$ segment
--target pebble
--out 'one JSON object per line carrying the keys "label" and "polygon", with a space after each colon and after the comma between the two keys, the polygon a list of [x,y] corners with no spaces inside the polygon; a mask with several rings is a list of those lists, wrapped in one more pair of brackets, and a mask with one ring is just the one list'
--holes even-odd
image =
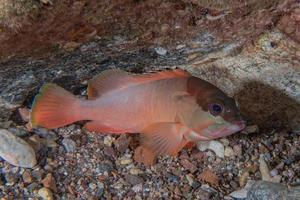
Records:
{"label": "pebble", "polygon": [[213,151],[218,157],[223,158],[224,158],[224,152],[225,154],[224,146],[221,142],[214,140],[210,140],[212,141],[201,141],[197,143],[197,147],[200,151],[204,151],[208,149]]}
{"label": "pebble", "polygon": [[234,157],[234,155],[235,155],[233,150],[230,146],[226,146],[228,147],[225,147],[224,155],[227,157]]}
{"label": "pebble", "polygon": [[108,135],[104,137],[104,144],[107,146],[111,147],[113,142],[115,139],[116,138],[114,138],[109,135]]}
{"label": "pebble", "polygon": [[128,147],[130,143],[130,139],[128,138],[127,137],[124,133],[123,135],[122,135],[116,139],[114,143],[116,147],[119,152],[124,153]]}
{"label": "pebble", "polygon": [[9,131],[15,135],[15,136],[19,137],[23,137],[28,136],[28,132],[26,130],[18,128],[9,128],[8,131]]}
{"label": "pebble", "polygon": [[132,188],[132,190],[136,193],[141,192],[143,189],[143,185],[141,182],[140,184],[134,185]]}
{"label": "pebble", "polygon": [[242,149],[242,145],[240,144],[236,144],[238,145],[234,145],[233,148],[234,154],[239,157],[241,157],[243,153]]}
{"label": "pebble", "polygon": [[259,168],[262,178],[262,180],[267,181],[271,181],[271,178],[269,169],[267,164],[265,160],[264,159],[263,155],[261,153],[259,160]]}
{"label": "pebble", "polygon": [[15,184],[18,180],[18,176],[17,174],[12,172],[8,172],[7,174],[6,172],[4,176],[6,183],[7,186],[11,186]]}
{"label": "pebble", "polygon": [[94,183],[89,183],[88,187],[93,191],[97,188],[97,185]]}
{"label": "pebble", "polygon": [[12,122],[13,121],[6,121],[4,122],[0,122],[0,128],[7,129],[11,126]]}
{"label": "pebble", "polygon": [[186,177],[187,180],[189,185],[192,186],[193,186],[194,180],[191,174],[187,174]]}
{"label": "pebble", "polygon": [[132,159],[127,157],[128,156],[124,156],[120,158],[120,164],[123,165],[127,165],[132,163]]}
{"label": "pebble", "polygon": [[153,49],[155,50],[155,52],[160,55],[163,56],[167,54],[167,50],[165,48],[161,47],[157,47]]}
{"label": "pebble", "polygon": [[54,176],[50,173],[49,172],[46,176],[41,182],[42,183],[44,187],[51,189],[53,192],[57,192],[56,182]]}
{"label": "pebble", "polygon": [[29,122],[30,116],[30,112],[28,108],[22,107],[24,108],[19,108],[18,111],[20,116],[24,122]]}
{"label": "pebble", "polygon": [[135,167],[130,169],[130,174],[135,175],[141,174],[143,172],[141,170]]}
{"label": "pebble", "polygon": [[143,179],[140,177],[135,175],[127,174],[126,173],[125,178],[126,182],[130,183],[131,185],[135,185],[139,184],[143,182]]}
{"label": "pebble", "polygon": [[187,159],[182,159],[181,161],[181,165],[187,170],[188,170],[192,173],[194,173],[198,168],[191,162]]}
{"label": "pebble", "polygon": [[64,138],[62,141],[62,143],[67,152],[74,152],[76,149],[76,144],[72,139],[68,138]]}
{"label": "pebble", "polygon": [[36,156],[34,151],[32,147],[23,140],[22,139],[15,136],[15,135],[8,131],[4,129],[0,129],[0,156],[9,163],[11,164],[19,167],[30,168],[34,167],[37,163]]}
{"label": "pebble", "polygon": [[53,195],[50,189],[43,187],[44,188],[39,189],[38,194],[43,200],[53,200]]}
{"label": "pebble", "polygon": [[259,127],[256,125],[252,125],[250,126],[246,126],[245,129],[242,130],[241,133],[246,134],[250,134],[259,132]]}
{"label": "pebble", "polygon": [[43,173],[44,175],[44,170],[43,170],[39,168],[36,169],[31,172],[33,177],[38,181],[41,181],[42,179]]}
{"label": "pebble", "polygon": [[32,183],[33,182],[33,178],[31,172],[29,170],[25,170],[23,174],[22,173],[22,178],[25,183]]}

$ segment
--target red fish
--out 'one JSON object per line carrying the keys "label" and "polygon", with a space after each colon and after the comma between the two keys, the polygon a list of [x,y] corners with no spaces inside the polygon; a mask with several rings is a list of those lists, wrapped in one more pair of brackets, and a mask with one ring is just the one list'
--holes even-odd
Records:
{"label": "red fish", "polygon": [[54,84],[46,84],[42,87],[33,104],[31,116],[31,122],[33,127],[39,126],[51,129],[61,127],[77,121],[90,120],[85,124],[85,128],[90,131],[115,134],[130,133],[141,133],[141,145],[149,149],[157,155],[175,155],[185,146],[189,143],[201,140],[209,140],[229,135],[239,131],[245,127],[245,123],[242,119],[238,108],[234,99],[229,97],[219,89],[208,82],[195,77],[180,69],[139,75],[128,73],[124,71],[116,69],[112,69],[103,72],[88,83],[88,99],[82,99],[76,98],[73,94]]}

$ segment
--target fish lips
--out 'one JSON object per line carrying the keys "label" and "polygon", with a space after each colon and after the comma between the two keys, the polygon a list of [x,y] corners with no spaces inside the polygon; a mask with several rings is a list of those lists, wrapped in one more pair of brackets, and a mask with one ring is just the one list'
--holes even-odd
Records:
{"label": "fish lips", "polygon": [[212,131],[209,135],[210,135],[211,139],[214,139],[231,135],[242,130],[246,127],[246,122],[242,120],[238,121],[236,121],[229,123],[231,124],[227,126],[216,131]]}

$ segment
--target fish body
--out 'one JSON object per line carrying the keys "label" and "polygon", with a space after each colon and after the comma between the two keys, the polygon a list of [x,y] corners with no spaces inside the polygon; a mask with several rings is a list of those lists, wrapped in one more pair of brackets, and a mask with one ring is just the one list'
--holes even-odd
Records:
{"label": "fish body", "polygon": [[105,71],[90,81],[88,87],[88,99],[85,100],[76,98],[73,94],[54,84],[47,84],[42,87],[40,94],[36,96],[32,109],[31,120],[33,127],[40,126],[51,129],[60,127],[77,121],[88,120],[85,127],[89,131],[120,134],[125,133],[141,133],[141,145],[149,149],[157,155],[167,154],[175,155],[185,146],[189,143],[201,140],[208,140],[229,135],[241,130],[245,127],[245,123],[241,118],[240,113],[236,105],[235,101],[219,89],[208,82],[192,76],[183,70],[178,69],[176,70],[159,72],[140,75],[127,73],[121,70],[109,70]]}

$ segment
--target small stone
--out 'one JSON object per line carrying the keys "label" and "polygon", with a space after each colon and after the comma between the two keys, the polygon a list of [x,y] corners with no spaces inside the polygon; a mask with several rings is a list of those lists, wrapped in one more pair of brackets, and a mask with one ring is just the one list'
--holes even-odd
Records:
{"label": "small stone", "polygon": [[269,169],[267,164],[263,157],[263,156],[261,153],[259,160],[259,168],[262,178],[262,180],[267,181],[271,181],[271,178]]}
{"label": "small stone", "polygon": [[30,168],[34,167],[37,163],[36,156],[34,151],[32,147],[28,145],[25,141],[20,138],[17,137],[10,132],[4,129],[0,129],[0,157],[1,157],[8,162],[13,165],[21,167]]}
{"label": "small stone", "polygon": [[194,182],[193,176],[191,174],[187,174],[186,177],[187,180],[189,185],[192,186]]}
{"label": "small stone", "polygon": [[39,189],[38,194],[43,200],[53,200],[53,195],[50,189],[43,187],[44,188]]}
{"label": "small stone", "polygon": [[114,143],[116,147],[119,152],[124,153],[128,147],[130,143],[130,138],[129,140],[125,134],[124,134],[122,135],[116,139]]}
{"label": "small stone", "polygon": [[116,152],[115,152],[114,148],[107,146],[105,146],[104,149],[104,154],[109,157],[112,158],[116,158],[117,156]]}
{"label": "small stone", "polygon": [[113,142],[115,139],[109,135],[108,135],[104,137],[104,144],[107,146],[111,147]]}
{"label": "small stone", "polygon": [[256,125],[252,125],[250,126],[246,126],[241,132],[241,133],[246,134],[250,134],[259,132],[259,127]]}
{"label": "small stone", "polygon": [[19,114],[24,122],[29,122],[30,114],[30,112],[28,108],[22,107],[24,108],[19,108],[18,110]]}
{"label": "small stone", "polygon": [[10,127],[13,122],[11,121],[6,121],[4,122],[0,122],[0,128],[7,129]]}
{"label": "small stone", "polygon": [[233,150],[235,155],[240,157],[240,155],[241,157],[243,153],[242,149],[242,145],[240,144],[235,145],[233,146]]}
{"label": "small stone", "polygon": [[66,51],[73,51],[78,48],[81,44],[76,42],[70,42],[66,43],[63,47]]}
{"label": "small stone", "polygon": [[41,181],[42,179],[43,173],[44,175],[44,170],[43,170],[39,168],[36,169],[31,172],[33,177],[38,181]]}
{"label": "small stone", "polygon": [[17,182],[18,178],[17,174],[12,172],[6,172],[4,176],[6,183],[7,186],[11,186],[15,184]]}
{"label": "small stone", "polygon": [[62,143],[67,152],[74,152],[76,149],[76,144],[72,139],[68,138],[64,138],[62,141]]}
{"label": "small stone", "polygon": [[176,50],[179,50],[185,48],[187,46],[185,44],[181,44],[176,46]]}
{"label": "small stone", "polygon": [[240,187],[244,187],[246,184],[250,175],[248,170],[245,170],[242,174],[239,179],[239,183]]}
{"label": "small stone", "polygon": [[270,171],[270,175],[273,177],[277,175],[278,175],[278,170],[276,169],[274,169]]}
{"label": "small stone", "polygon": [[135,175],[141,174],[143,172],[139,169],[134,167],[135,168],[131,168],[130,170],[130,174]]}
{"label": "small stone", "polygon": [[224,147],[222,143],[218,141],[212,140],[210,141],[202,141],[198,142],[197,146],[200,151],[204,151],[208,149],[213,151],[218,157],[223,158],[224,158]]}
{"label": "small stone", "polygon": [[138,176],[133,175],[129,174],[126,174],[125,177],[126,182],[130,183],[132,185],[136,185],[142,183],[143,183],[143,179]]}
{"label": "small stone", "polygon": [[198,178],[201,180],[211,184],[211,185],[215,186],[219,186],[219,178],[212,170],[208,169],[205,170],[200,174]]}
{"label": "small stone", "polygon": [[187,170],[188,170],[192,173],[194,173],[198,168],[192,163],[188,160],[186,159],[182,159],[181,161],[181,165]]}
{"label": "small stone", "polygon": [[33,178],[31,172],[29,170],[25,170],[22,176],[23,181],[26,183],[32,183],[33,182]]}
{"label": "small stone", "polygon": [[164,48],[160,47],[156,47],[155,49],[154,47],[155,52],[160,55],[163,56],[167,54],[167,50]]}
{"label": "small stone", "polygon": [[55,179],[51,173],[48,173],[45,178],[41,181],[44,187],[51,189],[53,192],[57,192],[57,189]]}
{"label": "small stone", "polygon": [[120,163],[122,165],[127,165],[132,163],[132,159],[128,158],[121,158]]}
{"label": "small stone", "polygon": [[226,157],[234,157],[234,153],[233,149],[229,146],[228,145],[225,149],[224,154]]}
{"label": "small stone", "polygon": [[28,136],[28,132],[26,130],[18,128],[9,128],[8,131],[9,131],[15,135],[15,136],[19,137],[23,137]]}
{"label": "small stone", "polygon": [[94,191],[97,187],[98,186],[94,183],[89,183],[89,185],[88,185],[91,190]]}
{"label": "small stone", "polygon": [[136,193],[141,192],[143,189],[143,184],[141,183],[139,184],[138,184],[132,187],[132,190]]}
{"label": "small stone", "polygon": [[220,142],[222,142],[222,143],[225,147],[229,146],[230,143],[228,139],[224,138],[222,138],[221,137]]}

